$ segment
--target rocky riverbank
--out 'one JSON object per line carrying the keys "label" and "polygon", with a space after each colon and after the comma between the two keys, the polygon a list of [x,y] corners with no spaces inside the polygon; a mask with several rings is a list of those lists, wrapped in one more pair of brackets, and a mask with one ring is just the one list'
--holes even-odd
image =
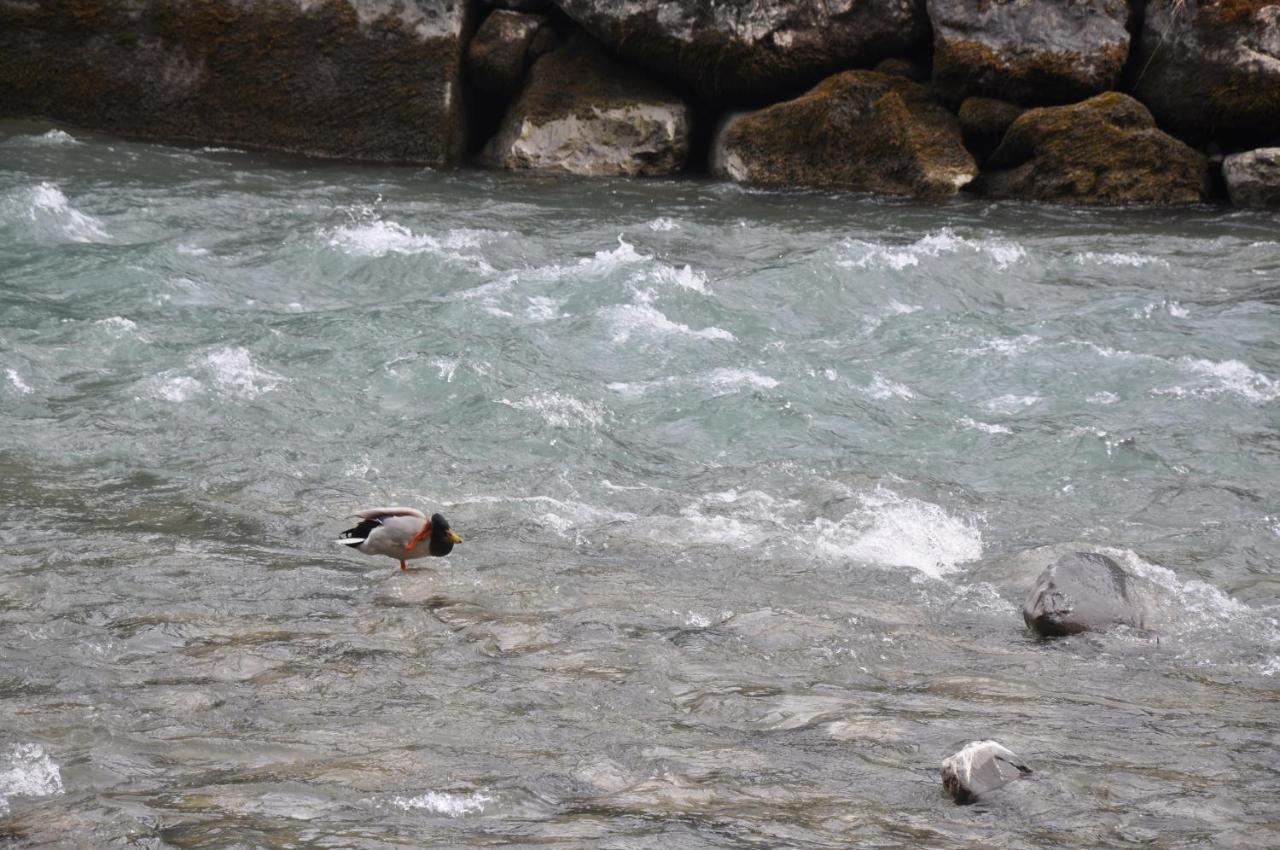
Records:
{"label": "rocky riverbank", "polygon": [[1280,0],[996,0],[979,4],[942,0],[773,0],[747,3],[680,0],[0,0],[0,117],[36,117],[127,136],[237,145],[323,156],[446,166],[474,162],[498,168],[641,176],[712,172],[728,179],[759,184],[827,187],[930,198],[968,191],[988,196],[1080,204],[1233,202],[1245,206],[1278,206],[1280,188]]}

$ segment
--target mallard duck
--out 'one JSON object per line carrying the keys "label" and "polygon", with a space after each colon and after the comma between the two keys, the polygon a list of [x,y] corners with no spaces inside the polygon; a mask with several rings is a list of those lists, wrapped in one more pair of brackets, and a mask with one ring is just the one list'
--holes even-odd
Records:
{"label": "mallard duck", "polygon": [[341,533],[338,543],[372,555],[384,555],[397,559],[402,571],[407,569],[407,560],[430,556],[442,557],[449,554],[455,544],[462,542],[462,538],[452,530],[446,518],[440,513],[433,514],[429,519],[419,510],[406,507],[387,507],[361,510],[353,514],[363,520],[359,524]]}

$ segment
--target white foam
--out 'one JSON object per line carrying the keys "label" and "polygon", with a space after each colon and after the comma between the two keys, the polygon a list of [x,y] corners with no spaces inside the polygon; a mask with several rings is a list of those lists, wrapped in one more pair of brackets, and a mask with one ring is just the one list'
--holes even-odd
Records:
{"label": "white foam", "polygon": [[1239,360],[1216,361],[1183,357],[1176,362],[1179,367],[1193,374],[1207,377],[1213,382],[1211,386],[1189,391],[1174,387],[1168,394],[1179,395],[1189,393],[1195,395],[1209,395],[1223,393],[1233,393],[1253,402],[1264,403],[1280,399],[1280,383],[1254,370]]}
{"label": "white foam", "polygon": [[161,375],[155,384],[153,394],[166,401],[174,403],[181,403],[189,400],[204,391],[204,385],[197,379],[187,376],[169,376]]}
{"label": "white foam", "polygon": [[255,363],[249,351],[242,347],[226,347],[212,352],[205,356],[202,364],[211,374],[215,384],[221,391],[244,398],[252,399],[275,389],[285,378],[262,368]]}
{"label": "white foam", "polygon": [[403,810],[424,810],[454,818],[481,812],[493,798],[487,793],[479,791],[468,794],[429,791],[419,796],[410,798],[395,797],[392,801],[395,806]]}
{"label": "white foam", "polygon": [[1280,656],[1274,655],[1269,657],[1259,665],[1259,672],[1264,676],[1270,677],[1280,672]]}
{"label": "white foam", "polygon": [[174,248],[177,253],[190,256],[205,256],[210,253],[208,249],[202,247],[190,245],[184,243],[180,243]]}
{"label": "white foam", "polygon": [[1011,434],[1012,430],[1005,426],[980,422],[968,417],[963,417],[957,420],[957,424],[964,428],[978,430],[990,434]]}
{"label": "white foam", "polygon": [[1001,355],[1014,357],[1025,353],[1034,347],[1041,341],[1041,337],[1029,334],[1025,334],[1010,338],[999,338],[983,340],[976,348],[962,350],[964,354],[972,354],[996,353]]}
{"label": "white foam", "polygon": [[33,138],[37,144],[54,146],[82,144],[71,135],[64,131],[59,129],[53,129]]}
{"label": "white foam", "polygon": [[1004,270],[1024,257],[1027,251],[1018,244],[1001,238],[987,238],[971,239],[957,236],[951,228],[943,228],[936,233],[926,235],[913,246],[918,253],[933,257],[965,251],[973,253],[984,254],[994,262],[999,270]]}
{"label": "white foam", "polygon": [[1168,261],[1147,255],[1127,253],[1101,253],[1089,251],[1074,254],[1075,262],[1082,265],[1090,264],[1127,267],[1139,267],[1154,265],[1169,267]]}
{"label": "white foam", "polygon": [[763,390],[772,389],[778,386],[779,382],[773,378],[748,369],[736,368],[717,368],[703,376],[701,380],[708,385],[718,395],[728,394],[744,388],[756,390]]}
{"label": "white foam", "polygon": [[433,366],[439,370],[439,377],[447,383],[452,383],[456,371],[460,363],[460,358],[435,358],[428,361],[429,365]]}
{"label": "white foam", "polygon": [[638,253],[633,244],[626,242],[621,234],[617,237],[618,247],[613,249],[597,251],[592,257],[580,259],[577,265],[579,269],[597,272],[607,272],[622,266],[637,263],[651,259],[649,256]]}
{"label": "white foam", "polygon": [[1117,403],[1120,399],[1118,395],[1112,392],[1106,391],[1101,391],[1091,395],[1086,398],[1086,402],[1093,404],[1106,405]]}
{"label": "white foam", "polygon": [[882,489],[859,497],[862,506],[836,521],[820,518],[814,521],[814,552],[827,559],[860,561],[882,566],[900,566],[912,568],[934,578],[957,570],[959,564],[979,559],[983,551],[981,534],[975,522],[962,520],[948,515],[940,506]]}
{"label": "white foam", "polygon": [[915,398],[915,393],[906,385],[892,380],[877,372],[873,376],[872,381],[865,387],[861,388],[862,392],[874,400],[886,400],[892,398],[898,398],[904,400],[909,400]]}
{"label": "white foam", "polygon": [[440,236],[416,233],[395,221],[374,219],[336,228],[328,238],[328,245],[352,256],[384,257],[391,254],[406,255],[430,254],[488,274],[495,270],[482,258],[464,252],[478,247],[489,237],[504,237],[509,234],[463,228],[450,230]]}
{"label": "white foam", "polygon": [[713,326],[696,330],[684,324],[673,321],[652,305],[647,303],[616,305],[605,309],[601,312],[611,322],[614,343],[625,343],[635,334],[659,335],[684,335],[699,339],[722,341],[731,341],[735,339],[734,335],[728,331]]}
{"label": "white foam", "polygon": [[500,399],[501,403],[519,410],[535,413],[552,426],[567,428],[583,428],[594,429],[602,426],[605,422],[607,411],[602,404],[583,401],[560,392],[545,392],[532,394],[518,400]]}
{"label": "white foam", "polygon": [[20,393],[25,394],[29,394],[33,392],[33,388],[27,384],[16,370],[11,368],[6,368],[6,376],[13,387]]}
{"label": "white foam", "polygon": [[869,268],[899,271],[919,264],[919,257],[910,249],[895,250],[878,243],[859,240],[849,240],[844,243],[844,248],[853,255],[836,260],[841,267],[865,269]]}
{"label": "white foam", "polygon": [[71,206],[65,194],[55,185],[47,182],[43,182],[31,190],[29,215],[32,220],[38,222],[44,221],[50,223],[60,234],[73,241],[80,242],[99,242],[109,240],[110,236],[99,219],[80,212]]}
{"label": "white foam", "polygon": [[654,273],[654,277],[658,282],[668,283],[703,294],[707,293],[707,278],[704,272],[694,270],[691,266],[686,264],[681,268],[663,265]]}
{"label": "white foam", "polygon": [[130,337],[140,340],[144,337],[139,333],[137,323],[122,316],[113,316],[104,319],[96,320],[93,325],[104,330],[110,335],[117,338]]}
{"label": "white foam", "polygon": [[668,232],[676,229],[680,226],[674,220],[668,217],[659,217],[649,221],[648,226],[651,230],[659,232]]}
{"label": "white foam", "polygon": [[562,317],[559,302],[549,297],[537,296],[531,296],[525,314],[531,321],[540,322],[550,321]]}
{"label": "white foam", "polygon": [[40,797],[65,793],[59,767],[45,752],[41,744],[29,743],[12,746],[8,752],[0,756],[0,816],[10,811],[10,798],[17,796]]}
{"label": "white foam", "polygon": [[983,408],[991,412],[1006,415],[1012,415],[1039,402],[1041,398],[1036,395],[1021,396],[1012,394],[1007,394],[988,400],[982,404]]}

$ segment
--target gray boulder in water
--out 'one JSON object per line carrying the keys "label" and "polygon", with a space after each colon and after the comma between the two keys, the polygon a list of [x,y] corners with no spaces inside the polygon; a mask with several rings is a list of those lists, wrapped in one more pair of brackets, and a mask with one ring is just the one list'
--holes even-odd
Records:
{"label": "gray boulder in water", "polygon": [[1015,754],[996,741],[972,741],[958,752],[943,761],[940,772],[944,789],[958,805],[976,802],[980,797],[1032,772],[1030,768]]}
{"label": "gray boulder in water", "polygon": [[1023,605],[1023,616],[1028,626],[1040,636],[1061,636],[1102,629],[1118,625],[1144,627],[1144,608],[1133,587],[1133,580],[1113,559],[1097,553],[1075,552],[1063,556],[1041,573]]}

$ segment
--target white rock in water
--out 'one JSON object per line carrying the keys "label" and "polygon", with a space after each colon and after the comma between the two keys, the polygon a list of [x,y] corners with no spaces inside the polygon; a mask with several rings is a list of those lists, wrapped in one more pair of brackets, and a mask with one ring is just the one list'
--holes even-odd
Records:
{"label": "white rock in water", "polygon": [[997,789],[1014,780],[1031,773],[1031,769],[1018,756],[996,741],[988,740],[971,742],[958,752],[943,761],[940,770],[944,788],[957,804],[973,803],[982,795]]}

